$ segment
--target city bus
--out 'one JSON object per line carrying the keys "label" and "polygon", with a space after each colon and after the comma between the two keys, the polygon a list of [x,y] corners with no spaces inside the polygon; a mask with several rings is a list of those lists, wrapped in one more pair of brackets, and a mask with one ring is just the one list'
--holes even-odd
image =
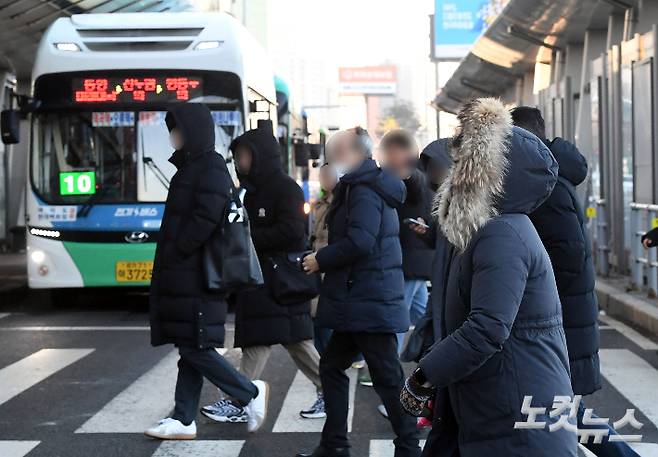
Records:
{"label": "city bus", "polygon": [[150,281],[156,238],[162,216],[170,178],[176,169],[167,161],[172,152],[164,119],[167,107],[174,103],[199,102],[209,105],[216,125],[216,150],[226,155],[231,140],[247,129],[256,128],[262,120],[275,131],[277,127],[276,99],[273,74],[265,51],[238,21],[225,13],[126,13],[122,14],[84,14],[56,20],[45,32],[39,46],[33,71],[30,121],[28,174],[25,211],[29,287],[60,291],[90,287],[147,286]]}

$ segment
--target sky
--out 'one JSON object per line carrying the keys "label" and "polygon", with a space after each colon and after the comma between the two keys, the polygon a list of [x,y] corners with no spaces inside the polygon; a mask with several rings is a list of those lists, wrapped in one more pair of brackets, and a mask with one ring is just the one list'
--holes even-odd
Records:
{"label": "sky", "polygon": [[306,54],[321,53],[323,57],[334,63],[347,66],[377,64],[387,60],[402,62],[423,58],[427,59],[429,51],[429,15],[432,11],[433,0],[269,0],[268,13],[271,17],[272,30],[270,32],[271,52],[278,48]]}

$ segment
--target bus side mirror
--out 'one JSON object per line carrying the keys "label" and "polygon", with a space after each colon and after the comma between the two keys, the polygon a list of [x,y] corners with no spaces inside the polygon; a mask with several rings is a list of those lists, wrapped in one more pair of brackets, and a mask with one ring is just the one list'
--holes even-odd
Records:
{"label": "bus side mirror", "polygon": [[3,110],[0,114],[0,131],[2,138],[2,142],[5,144],[17,144],[20,140],[20,112],[17,110]]}
{"label": "bus side mirror", "polygon": [[310,157],[309,150],[309,145],[305,143],[300,142],[298,143],[294,143],[293,145],[295,160],[295,165],[299,167],[308,167],[309,155]]}

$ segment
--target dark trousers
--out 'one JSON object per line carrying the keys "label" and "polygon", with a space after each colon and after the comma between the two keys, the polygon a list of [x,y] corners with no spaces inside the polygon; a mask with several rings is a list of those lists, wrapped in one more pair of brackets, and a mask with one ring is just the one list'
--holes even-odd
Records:
{"label": "dark trousers", "polygon": [[232,398],[236,399],[240,404],[244,406],[257,396],[258,391],[254,384],[247,378],[236,370],[232,365],[213,348],[199,349],[191,347],[179,347],[178,375],[175,393],[175,406],[173,418],[187,425],[193,421],[197,414],[202,386],[204,377]]}
{"label": "dark trousers", "polygon": [[319,327],[314,323],[314,344],[319,354],[322,355],[327,345],[332,334],[332,330],[330,329]]}
{"label": "dark trousers", "polygon": [[349,447],[347,435],[347,422],[349,403],[349,379],[345,373],[359,352],[363,353],[369,368],[375,390],[380,397],[387,411],[394,431],[397,436],[394,442],[396,448],[395,457],[415,457],[420,455],[416,419],[404,412],[399,400],[399,396],[404,382],[404,374],[398,356],[396,335],[392,333],[347,333],[334,331],[321,357],[320,364],[320,373],[324,394],[327,418],[322,433],[322,446],[326,448],[342,448]]}
{"label": "dark trousers", "polygon": [[[611,426],[606,424],[602,425],[584,425],[582,422],[585,411],[585,405],[581,400],[579,407],[577,417],[578,428],[587,429],[609,429],[609,435],[603,438],[601,443],[593,443],[593,438],[589,439],[588,443],[582,445],[598,457],[640,457],[625,441],[609,441],[609,436],[618,434]],[[596,417],[594,413],[592,417]]]}

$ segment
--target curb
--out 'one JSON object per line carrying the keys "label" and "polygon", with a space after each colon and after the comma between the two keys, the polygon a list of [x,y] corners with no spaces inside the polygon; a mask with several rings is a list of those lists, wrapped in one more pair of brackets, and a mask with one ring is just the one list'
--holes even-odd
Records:
{"label": "curb", "polygon": [[611,284],[605,280],[597,278],[595,289],[598,297],[599,304],[599,308],[611,316],[631,323],[655,335],[658,335],[658,306],[651,303],[646,300],[625,291]]}

